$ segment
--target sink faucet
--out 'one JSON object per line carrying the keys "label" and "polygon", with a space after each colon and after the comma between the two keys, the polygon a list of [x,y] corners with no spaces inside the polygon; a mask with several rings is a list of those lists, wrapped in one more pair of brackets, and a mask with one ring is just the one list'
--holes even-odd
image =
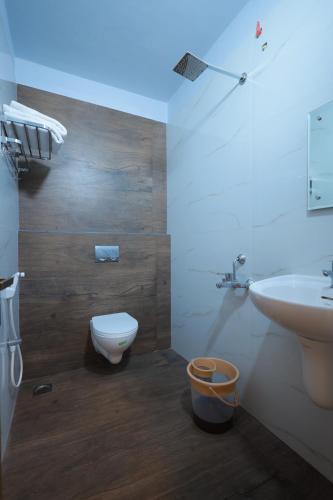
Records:
{"label": "sink faucet", "polygon": [[324,270],[323,269],[322,274],[325,276],[330,278],[331,279],[331,283],[330,287],[333,288],[333,261],[331,262],[332,266],[332,269],[330,270]]}
{"label": "sink faucet", "polygon": [[243,254],[239,254],[233,262],[233,270],[232,277],[233,281],[237,281],[236,274],[236,266],[239,262],[240,265],[244,265],[246,261],[246,256]]}
{"label": "sink faucet", "polygon": [[216,286],[218,288],[233,288],[235,289],[240,288],[244,288],[248,289],[252,282],[251,278],[244,282],[240,282],[237,278],[236,271],[237,264],[244,265],[246,261],[246,256],[243,254],[239,254],[233,262],[233,273],[224,273],[224,277],[221,282],[217,283]]}

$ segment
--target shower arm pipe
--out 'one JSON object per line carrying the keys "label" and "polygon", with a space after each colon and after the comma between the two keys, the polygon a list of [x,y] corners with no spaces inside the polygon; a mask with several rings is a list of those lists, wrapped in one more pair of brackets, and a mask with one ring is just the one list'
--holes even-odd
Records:
{"label": "shower arm pipe", "polygon": [[[213,65],[204,60],[202,60],[203,63],[207,65],[208,68],[214,71],[229,77],[239,80],[239,83],[244,84],[247,78],[247,74],[248,73],[244,72],[241,74],[235,73],[225,70],[218,66]],[[193,54],[192,55],[198,59],[201,59]]]}
{"label": "shower arm pipe", "polygon": [[233,73],[216,66],[210,64],[205,61],[206,65],[207,63],[208,68],[214,71],[227,76],[240,80],[244,78],[245,77],[245,73],[239,74]]}

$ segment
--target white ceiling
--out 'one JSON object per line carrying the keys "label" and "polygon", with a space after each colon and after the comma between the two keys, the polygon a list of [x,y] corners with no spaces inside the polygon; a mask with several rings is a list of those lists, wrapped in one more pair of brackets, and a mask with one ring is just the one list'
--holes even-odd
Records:
{"label": "white ceiling", "polygon": [[203,55],[245,4],[248,0],[35,0],[6,0],[10,28],[16,57],[24,59],[62,71],[166,102],[182,82],[182,78],[173,72],[172,68],[187,50]]}

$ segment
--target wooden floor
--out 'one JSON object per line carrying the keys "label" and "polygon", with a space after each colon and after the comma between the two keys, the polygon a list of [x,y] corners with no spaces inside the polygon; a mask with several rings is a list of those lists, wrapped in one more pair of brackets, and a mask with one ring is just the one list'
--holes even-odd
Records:
{"label": "wooden floor", "polygon": [[18,401],[11,441],[3,471],[3,500],[48,500],[156,499],[217,499],[296,500],[300,499],[327,500],[333,498],[333,485],[323,477],[243,410],[239,411],[235,427],[224,435],[210,435],[196,428],[191,418],[189,394],[185,373],[185,361],[170,350],[129,357],[121,367],[113,367],[101,359],[93,366],[52,376],[54,391],[49,393],[32,397],[32,388],[36,381],[27,382],[23,385]]}

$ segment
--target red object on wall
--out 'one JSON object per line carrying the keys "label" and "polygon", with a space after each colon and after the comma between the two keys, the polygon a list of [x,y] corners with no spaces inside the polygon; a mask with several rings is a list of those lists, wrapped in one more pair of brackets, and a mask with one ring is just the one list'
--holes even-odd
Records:
{"label": "red object on wall", "polygon": [[259,38],[261,36],[262,32],[262,28],[260,22],[261,21],[257,21],[256,28],[256,38]]}

